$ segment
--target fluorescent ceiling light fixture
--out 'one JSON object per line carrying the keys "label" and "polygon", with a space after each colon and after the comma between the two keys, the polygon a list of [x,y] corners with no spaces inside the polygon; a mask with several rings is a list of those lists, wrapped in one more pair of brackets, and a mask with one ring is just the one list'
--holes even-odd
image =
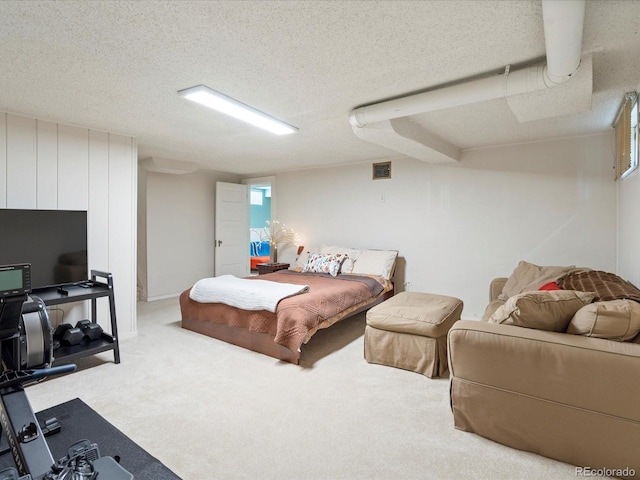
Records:
{"label": "fluorescent ceiling light fixture", "polygon": [[243,121],[268,131],[277,135],[283,135],[295,133],[298,129],[245,104],[203,85],[200,85],[178,91],[179,95],[185,98],[236,118]]}

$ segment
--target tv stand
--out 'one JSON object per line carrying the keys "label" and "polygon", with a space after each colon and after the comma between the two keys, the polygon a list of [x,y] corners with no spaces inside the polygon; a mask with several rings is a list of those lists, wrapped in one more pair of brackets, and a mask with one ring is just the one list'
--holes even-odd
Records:
{"label": "tv stand", "polygon": [[[50,306],[89,300],[91,301],[91,322],[97,323],[97,298],[108,297],[110,317],[111,334],[103,332],[99,339],[89,341],[83,340],[80,344],[71,346],[61,346],[55,349],[53,353],[54,358],[53,365],[55,366],[74,362],[80,358],[106,351],[113,350],[114,356],[114,363],[120,363],[120,358],[115,307],[115,303],[112,274],[96,270],[91,270],[91,278],[87,281],[33,289],[32,294],[41,298],[46,306]],[[99,278],[105,280],[99,282]]]}

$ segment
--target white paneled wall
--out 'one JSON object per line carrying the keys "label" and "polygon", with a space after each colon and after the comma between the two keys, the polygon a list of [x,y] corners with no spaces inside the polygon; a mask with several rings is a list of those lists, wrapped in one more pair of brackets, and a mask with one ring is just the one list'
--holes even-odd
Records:
{"label": "white paneled wall", "polygon": [[58,176],[58,124],[49,122],[37,121],[37,163],[36,167],[37,195],[37,206],[41,209],[56,209],[58,206],[58,183],[56,180]]}
{"label": "white paneled wall", "polygon": [[0,112],[0,208],[6,208],[7,188],[7,162],[6,158],[7,148],[7,115]]}
{"label": "white paneled wall", "polygon": [[[112,272],[114,279],[118,327],[120,335],[130,335],[136,333],[136,222],[137,145],[134,138],[75,126],[54,123],[17,115],[0,112],[0,208],[79,210],[87,210],[89,269]],[[98,301],[100,322],[104,327],[108,327],[108,310],[106,300]],[[65,321],[74,322],[76,315],[87,315],[87,305],[72,307],[71,318],[66,316]]]}
{"label": "white paneled wall", "polygon": [[75,210],[88,210],[89,186],[88,178],[89,164],[89,151],[88,144],[89,130],[78,127],[63,125],[58,125],[58,168],[57,172],[58,196],[58,209]]}
{"label": "white paneled wall", "polygon": [[6,123],[6,176],[7,180],[6,189],[6,208],[37,208],[37,201],[36,186],[37,182],[36,155],[36,120],[20,116],[8,115]]}
{"label": "white paneled wall", "polygon": [[[108,217],[109,241],[108,245],[109,259],[109,271],[114,273],[116,298],[126,297],[133,315],[121,319],[118,325],[126,323],[127,319],[130,323],[124,327],[126,331],[131,332],[136,330],[135,316],[137,295],[136,282],[136,243],[137,221],[136,213],[137,163],[137,149],[133,138],[109,134],[109,174],[107,179],[109,187],[108,199],[102,199],[108,202],[109,213]],[[126,272],[128,276],[124,283],[114,272]]]}
{"label": "white paneled wall", "polygon": [[88,218],[88,244],[94,246],[88,250],[88,260],[90,265],[107,265],[109,261],[109,178],[109,134],[101,132],[90,131],[89,151],[88,180],[90,187],[90,192],[88,202],[88,207],[91,214]]}

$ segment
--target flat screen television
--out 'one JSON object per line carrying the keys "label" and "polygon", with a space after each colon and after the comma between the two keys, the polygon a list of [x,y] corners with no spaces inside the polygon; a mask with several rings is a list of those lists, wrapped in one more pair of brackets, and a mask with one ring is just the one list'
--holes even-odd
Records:
{"label": "flat screen television", "polygon": [[0,209],[0,265],[27,263],[31,264],[31,281],[32,289],[42,287],[86,281],[88,277],[87,258],[87,211],[49,210],[7,209]]}

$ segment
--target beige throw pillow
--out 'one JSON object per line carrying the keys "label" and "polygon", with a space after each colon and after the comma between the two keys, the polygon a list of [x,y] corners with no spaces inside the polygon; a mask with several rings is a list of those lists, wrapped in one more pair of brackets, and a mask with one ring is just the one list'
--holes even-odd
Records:
{"label": "beige throw pillow", "polygon": [[525,292],[511,297],[489,318],[489,322],[557,332],[565,332],[569,323],[574,315],[578,310],[592,301],[595,294],[568,290],[556,290],[554,291],[535,291]]}
{"label": "beige throw pillow", "polygon": [[632,300],[623,299],[609,301],[597,302],[587,305],[578,310],[571,320],[565,333],[601,338],[618,341],[632,341],[640,332],[640,303]]}
{"label": "beige throw pillow", "polygon": [[504,301],[513,296],[525,292],[536,290],[547,283],[558,280],[563,277],[576,266],[540,266],[524,261],[520,261],[518,265],[508,279],[503,288],[502,292],[497,298]]}

